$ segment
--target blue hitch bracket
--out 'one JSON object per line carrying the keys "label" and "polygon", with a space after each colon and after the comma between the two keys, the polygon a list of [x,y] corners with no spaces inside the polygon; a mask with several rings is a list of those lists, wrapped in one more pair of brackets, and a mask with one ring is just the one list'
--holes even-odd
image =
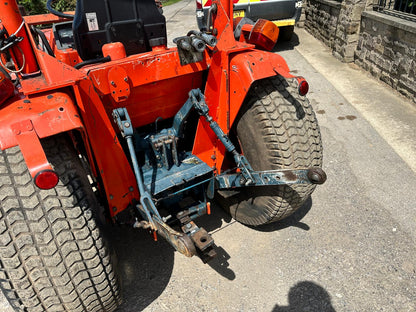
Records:
{"label": "blue hitch bracket", "polygon": [[122,136],[126,139],[128,146],[136,179],[138,186],[140,194],[140,201],[142,205],[140,211],[151,225],[152,230],[156,232],[157,228],[152,218],[151,213],[155,214],[160,220],[161,218],[155,206],[149,193],[144,185],[140,169],[138,163],[134,147],[133,140],[133,134],[134,132],[132,123],[130,118],[125,108],[120,108],[113,110],[113,117],[121,132]]}
{"label": "blue hitch bracket", "polygon": [[114,110],[112,114],[115,122],[118,126],[121,132],[122,136],[126,139],[132,163],[140,194],[140,201],[141,205],[137,205],[137,208],[142,216],[145,220],[144,223],[148,222],[148,226],[147,224],[143,226],[143,222],[137,222],[138,226],[149,227],[154,231],[160,234],[178,251],[188,257],[191,257],[197,253],[195,246],[192,240],[187,234],[176,231],[169,226],[164,222],[157,209],[149,192],[144,184],[142,173],[139,167],[134,147],[133,139],[134,129],[126,108],[119,108]]}

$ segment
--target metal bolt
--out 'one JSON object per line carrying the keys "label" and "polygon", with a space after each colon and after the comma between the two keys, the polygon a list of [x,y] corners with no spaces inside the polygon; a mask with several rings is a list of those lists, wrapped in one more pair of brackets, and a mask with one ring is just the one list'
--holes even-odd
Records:
{"label": "metal bolt", "polygon": [[130,127],[130,123],[126,122],[124,123],[124,127],[129,128]]}
{"label": "metal bolt", "polygon": [[188,229],[192,228],[192,224],[188,223],[187,225],[186,223],[186,228]]}
{"label": "metal bolt", "polygon": [[129,187],[129,191],[132,192],[134,191],[134,188],[133,187]]}
{"label": "metal bolt", "polygon": [[112,86],[115,86],[115,82],[113,81],[110,82]]}
{"label": "metal bolt", "polygon": [[128,82],[128,77],[125,77],[124,80],[126,82]]}
{"label": "metal bolt", "polygon": [[111,195],[108,197],[112,200],[114,198],[113,195]]}
{"label": "metal bolt", "polygon": [[114,213],[115,212],[117,211],[117,207],[113,207],[112,209]]}

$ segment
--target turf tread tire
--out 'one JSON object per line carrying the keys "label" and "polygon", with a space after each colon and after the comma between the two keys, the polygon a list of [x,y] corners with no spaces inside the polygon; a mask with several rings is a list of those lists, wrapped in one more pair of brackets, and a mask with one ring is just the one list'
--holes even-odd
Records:
{"label": "turf tread tire", "polygon": [[[315,114],[308,100],[297,92],[297,80],[287,80],[279,76],[258,81],[254,83],[236,120],[235,132],[243,152],[254,170],[297,169],[322,166],[322,148],[321,137]],[[256,226],[281,220],[287,217],[300,208],[316,187],[311,184],[298,184],[290,186],[247,187],[242,191],[221,191],[217,193],[219,201],[237,221],[249,225]]]}
{"label": "turf tread tire", "polygon": [[33,182],[19,148],[15,147],[1,151],[0,168],[0,286],[13,308],[17,311],[35,312],[40,311],[95,311],[112,311],[120,304],[119,288],[116,274],[113,269],[111,255],[101,231],[95,220],[96,201],[83,167],[70,142],[63,136],[44,139],[42,143],[48,159],[60,178],[57,186],[49,190],[42,190],[36,187]]}

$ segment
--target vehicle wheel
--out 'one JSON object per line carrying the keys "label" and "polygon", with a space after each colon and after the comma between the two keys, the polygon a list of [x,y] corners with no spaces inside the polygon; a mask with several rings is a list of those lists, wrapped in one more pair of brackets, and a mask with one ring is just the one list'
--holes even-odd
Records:
{"label": "vehicle wheel", "polygon": [[292,25],[293,26],[288,26],[280,27],[279,29],[279,33],[278,40],[285,41],[290,41],[293,35],[294,31],[294,26]]}
{"label": "vehicle wheel", "polygon": [[[322,167],[322,148],[320,132],[315,115],[308,100],[297,93],[297,81],[288,81],[281,77],[269,78],[254,83],[247,97],[240,113],[235,123],[235,131],[243,153],[250,163],[254,170],[267,170],[291,168],[296,169],[312,167]],[[217,193],[219,201],[230,213],[233,218],[242,223],[255,226],[278,221],[290,215],[300,207],[314,190],[315,185],[309,184],[298,184],[289,186],[248,187],[241,191],[221,191]]]}
{"label": "vehicle wheel", "polygon": [[34,185],[19,148],[15,147],[1,151],[0,168],[0,286],[12,306],[18,311],[113,311],[120,302],[117,277],[112,267],[111,254],[95,219],[97,203],[84,169],[77,154],[64,136],[42,140],[42,144],[50,163],[59,176],[59,183],[54,189],[42,190]]}

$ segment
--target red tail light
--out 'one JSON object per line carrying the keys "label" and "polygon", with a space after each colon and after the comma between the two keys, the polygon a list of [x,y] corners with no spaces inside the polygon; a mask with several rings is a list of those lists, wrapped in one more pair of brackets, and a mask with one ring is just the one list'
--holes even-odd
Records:
{"label": "red tail light", "polygon": [[247,43],[255,44],[257,48],[262,49],[268,51],[272,50],[277,40],[279,32],[279,28],[272,22],[263,19],[259,19],[255,24],[252,29]]}
{"label": "red tail light", "polygon": [[299,80],[298,91],[301,96],[305,96],[308,92],[309,90],[309,86],[308,82],[304,79],[303,78]]}
{"label": "red tail light", "polygon": [[56,186],[59,180],[58,175],[52,170],[43,170],[36,174],[36,175],[34,179],[35,185],[41,189],[50,189]]}

